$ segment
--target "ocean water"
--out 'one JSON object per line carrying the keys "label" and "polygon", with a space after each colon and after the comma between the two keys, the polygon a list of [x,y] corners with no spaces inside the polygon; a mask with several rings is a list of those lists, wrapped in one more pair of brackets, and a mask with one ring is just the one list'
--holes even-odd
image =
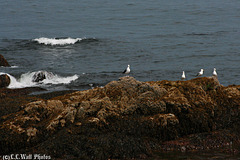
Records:
{"label": "ocean water", "polygon": [[[240,0],[203,0],[199,1],[189,0],[170,0],[148,1],[140,0],[136,1],[130,0],[115,1],[105,0],[100,1],[92,0],[58,0],[54,1],[2,0],[0,4],[0,52],[8,61],[12,67],[0,67],[0,74],[6,73],[10,75],[12,80],[10,88],[19,88],[33,86],[40,86],[50,91],[71,89],[82,90],[98,86],[103,86],[109,82],[123,76],[122,72],[126,69],[127,65],[131,64],[131,71],[130,75],[141,81],[172,80],[180,80],[182,71],[185,71],[187,80],[194,78],[201,68],[205,69],[204,76],[211,76],[215,66],[220,83],[226,86],[232,84],[239,84],[240,74]],[[40,83],[32,82],[33,75],[39,71],[45,71],[52,75]]]}

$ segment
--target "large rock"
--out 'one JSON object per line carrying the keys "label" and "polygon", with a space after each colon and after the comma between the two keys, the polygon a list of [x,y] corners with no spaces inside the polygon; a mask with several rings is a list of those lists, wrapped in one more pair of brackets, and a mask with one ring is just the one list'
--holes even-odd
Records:
{"label": "large rock", "polygon": [[0,66],[9,67],[10,67],[10,66],[6,59],[0,54]]}
{"label": "large rock", "polygon": [[7,74],[4,74],[0,75],[0,88],[3,88],[8,87],[11,81],[9,76]]}
{"label": "large rock", "polygon": [[76,92],[44,101],[44,100],[29,103],[23,106],[21,110],[15,113],[4,116],[0,128],[0,150],[1,154],[8,154],[20,150],[26,153],[41,153],[64,159],[118,159],[143,158],[150,155],[163,142],[192,134],[215,131],[227,128],[235,124],[239,121],[240,100],[240,86],[233,86],[225,87],[221,86],[216,77],[208,77],[198,78],[187,81],[170,81],[142,82],[138,81],[132,77],[123,77],[116,81],[112,81],[102,88],[97,88],[89,90]]}

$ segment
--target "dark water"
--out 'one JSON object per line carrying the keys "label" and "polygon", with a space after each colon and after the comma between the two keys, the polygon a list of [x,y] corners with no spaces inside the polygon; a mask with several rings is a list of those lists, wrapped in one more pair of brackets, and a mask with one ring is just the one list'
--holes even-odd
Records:
{"label": "dark water", "polygon": [[[214,67],[216,66],[220,82],[224,85],[239,84],[240,72],[239,68],[240,56],[240,0],[219,0],[215,1],[203,0],[199,1],[183,0],[137,1],[128,0],[116,1],[104,0],[100,1],[88,0],[72,0],[68,1],[60,0],[54,1],[2,0],[0,4],[0,53],[15,67],[9,68],[0,67],[0,72],[11,74],[20,83],[24,83],[30,79],[33,72],[44,70],[53,73],[60,78],[56,83],[48,82],[40,85],[51,90],[72,89],[88,89],[90,83],[94,86],[101,86],[122,76],[121,72],[130,64],[132,76],[141,81],[160,80],[179,80],[184,69],[187,79],[192,79],[203,67],[205,76],[211,76]],[[82,38],[72,45],[67,42],[62,45],[58,42],[54,46],[52,37],[62,40],[69,37],[73,39]],[[51,44],[40,44],[33,39],[45,37],[45,41],[50,40]],[[62,85],[61,80],[71,80]]]}

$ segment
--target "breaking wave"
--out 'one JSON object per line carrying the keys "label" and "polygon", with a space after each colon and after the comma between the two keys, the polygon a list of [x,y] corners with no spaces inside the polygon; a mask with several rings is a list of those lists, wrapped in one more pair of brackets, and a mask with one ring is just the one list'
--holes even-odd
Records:
{"label": "breaking wave", "polygon": [[82,40],[87,38],[68,38],[70,37],[66,38],[52,38],[40,37],[42,38],[37,38],[32,40],[40,44],[50,45],[54,46],[55,45],[65,45],[74,44],[81,41]]}
{"label": "breaking wave", "polygon": [[49,84],[68,84],[77,79],[78,79],[78,75],[69,76],[65,77],[60,76],[51,72],[43,71],[39,71],[35,72],[31,72],[25,73],[20,76],[20,78],[16,78],[13,76],[7,73],[0,73],[0,75],[3,74],[7,74],[10,78],[11,81],[9,86],[7,87],[10,88],[19,88],[32,87],[44,85]]}

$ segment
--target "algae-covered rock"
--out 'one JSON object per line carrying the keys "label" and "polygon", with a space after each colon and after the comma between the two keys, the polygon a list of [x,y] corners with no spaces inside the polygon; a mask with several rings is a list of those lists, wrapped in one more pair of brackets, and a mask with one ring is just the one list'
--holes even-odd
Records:
{"label": "algae-covered rock", "polygon": [[[240,100],[240,96],[239,86],[231,86],[227,87],[221,86],[216,77],[208,77],[198,78],[187,81],[168,81],[142,82],[138,81],[132,77],[125,76],[116,81],[112,81],[102,88],[96,88],[84,91],[79,91],[56,97],[50,100],[40,100],[23,105],[20,110],[8,116],[0,123],[0,135],[5,135],[0,137],[0,150],[1,154],[7,154],[21,150],[31,153],[38,150],[38,153],[48,154],[54,157],[66,159],[67,157],[85,159],[121,159],[138,158],[150,156],[154,150],[161,148],[163,143],[170,140],[174,140],[192,134],[198,134],[220,130],[233,126],[239,121]],[[18,143],[23,144],[18,147]]]}

